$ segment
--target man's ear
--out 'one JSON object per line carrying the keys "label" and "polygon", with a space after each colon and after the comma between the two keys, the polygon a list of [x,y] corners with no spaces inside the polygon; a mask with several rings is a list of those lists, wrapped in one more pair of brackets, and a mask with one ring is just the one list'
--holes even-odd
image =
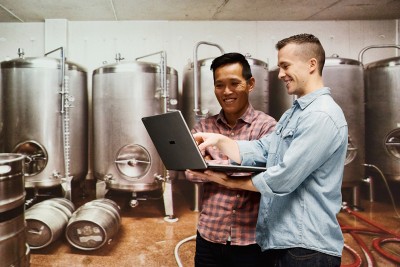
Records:
{"label": "man's ear", "polygon": [[310,73],[312,73],[317,70],[318,61],[314,58],[311,58],[309,61],[309,69]]}
{"label": "man's ear", "polygon": [[249,91],[248,89],[249,92],[253,91],[253,90],[255,87],[255,79],[256,78],[252,77],[247,81],[247,83],[249,87]]}

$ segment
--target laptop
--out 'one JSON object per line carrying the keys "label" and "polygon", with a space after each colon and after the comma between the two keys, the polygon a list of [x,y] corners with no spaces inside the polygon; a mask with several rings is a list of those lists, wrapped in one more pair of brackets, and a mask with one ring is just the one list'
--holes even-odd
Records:
{"label": "laptop", "polygon": [[171,112],[165,113],[159,115],[155,115],[142,118],[142,121],[159,155],[165,166],[169,170],[183,171],[187,169],[203,171],[207,169],[220,172],[226,172],[230,173],[237,172],[262,172],[266,170],[266,167],[232,165],[210,163],[205,161],[180,111],[175,111]]}

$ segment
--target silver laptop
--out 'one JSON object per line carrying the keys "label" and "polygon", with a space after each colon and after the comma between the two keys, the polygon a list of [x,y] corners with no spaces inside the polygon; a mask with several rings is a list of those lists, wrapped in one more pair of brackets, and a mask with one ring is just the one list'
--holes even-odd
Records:
{"label": "silver laptop", "polygon": [[142,121],[159,155],[167,170],[175,170],[180,171],[188,169],[195,170],[204,170],[208,169],[220,172],[261,172],[266,170],[266,167],[231,165],[216,164],[205,161],[180,111],[175,111],[171,112],[142,118]]}

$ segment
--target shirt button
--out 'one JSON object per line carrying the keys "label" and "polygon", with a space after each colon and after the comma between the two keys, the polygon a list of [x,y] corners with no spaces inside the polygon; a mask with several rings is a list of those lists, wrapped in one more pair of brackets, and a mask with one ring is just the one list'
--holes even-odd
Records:
{"label": "shirt button", "polygon": [[233,132],[231,132],[230,135],[233,136],[236,134]]}
{"label": "shirt button", "polygon": [[231,212],[235,214],[236,212],[236,210],[234,210]]}
{"label": "shirt button", "polygon": [[240,194],[237,194],[236,197],[239,198],[240,198]]}

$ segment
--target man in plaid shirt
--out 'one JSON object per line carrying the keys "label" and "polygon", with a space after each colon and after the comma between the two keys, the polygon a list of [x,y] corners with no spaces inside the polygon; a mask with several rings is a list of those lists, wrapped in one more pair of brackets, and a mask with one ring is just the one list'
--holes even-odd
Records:
{"label": "man in plaid shirt", "polygon": [[[207,266],[262,266],[261,251],[255,240],[255,231],[260,199],[260,193],[243,190],[234,190],[192,175],[187,172],[186,176],[188,180],[197,183],[202,183],[204,189],[202,201],[202,207],[199,217],[196,244],[195,267]],[[276,123],[274,118],[254,109],[249,102],[249,93],[255,88],[255,80],[251,72],[249,64],[244,56],[238,53],[228,53],[214,59],[211,66],[214,79],[214,92],[222,109],[219,114],[201,120],[192,128],[192,133],[201,132],[219,133],[236,140],[251,140],[258,139],[273,130]],[[215,148],[207,149],[206,159],[221,163],[228,162],[228,158]],[[229,174],[248,178],[250,174],[240,173]]]}

